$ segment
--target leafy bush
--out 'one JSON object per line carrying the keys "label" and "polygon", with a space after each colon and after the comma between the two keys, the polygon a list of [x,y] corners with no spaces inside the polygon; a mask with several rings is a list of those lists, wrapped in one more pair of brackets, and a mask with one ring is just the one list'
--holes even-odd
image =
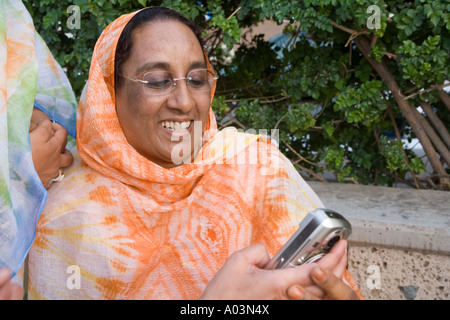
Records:
{"label": "leafy bush", "polygon": [[[203,29],[213,66],[220,76],[214,107],[222,125],[234,124],[243,128],[266,129],[276,128],[280,130],[280,148],[304,175],[323,180],[320,175],[327,170],[333,172],[338,180],[356,183],[390,185],[402,181],[418,188],[449,189],[450,139],[450,97],[444,90],[449,81],[450,20],[449,16],[450,0],[372,1],[356,0],[313,0],[301,1],[279,0],[228,0],[179,1],[115,0],[110,1],[72,0],[36,0],[24,1],[34,19],[37,29],[49,45],[58,61],[66,69],[75,91],[79,95],[87,78],[92,50],[101,30],[117,17],[147,5],[162,5],[178,10],[197,22]],[[284,42],[268,42],[260,35],[255,35],[251,42],[240,42],[241,32],[267,20],[284,23]],[[69,30],[65,22],[70,16],[66,9],[71,5],[78,5],[81,11],[81,28]],[[400,139],[418,138],[428,158],[419,159]],[[434,171],[425,175],[424,161],[429,161]],[[416,110],[420,106],[423,112]]]}

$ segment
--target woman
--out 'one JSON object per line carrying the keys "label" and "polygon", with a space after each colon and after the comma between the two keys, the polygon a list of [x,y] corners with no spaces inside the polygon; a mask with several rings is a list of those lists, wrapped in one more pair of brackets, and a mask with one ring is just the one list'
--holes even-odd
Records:
{"label": "woman", "polygon": [[[68,132],[75,138],[75,98],[68,80],[63,71],[51,54],[44,42],[35,31],[31,17],[21,1],[13,0],[5,0],[0,3],[0,92],[0,180],[0,299],[11,297],[16,298],[21,296],[22,288],[10,282],[10,278],[15,276],[21,267],[33,240],[37,221],[47,198],[47,188],[63,176],[63,168],[69,166],[74,159],[66,147]],[[15,278],[20,283],[19,276]]]}
{"label": "woman", "polygon": [[[313,286],[312,270],[318,265],[324,266],[329,281],[340,281],[346,262],[344,241],[318,263],[296,269],[272,271],[262,270],[270,254],[274,254],[297,228],[299,220],[308,212],[322,204],[289,162],[270,141],[261,136],[238,133],[234,130],[218,131],[211,105],[216,79],[203,50],[201,40],[193,23],[174,11],[162,8],[148,8],[141,11],[120,17],[104,30],[94,49],[89,78],[79,105],[77,124],[77,146],[79,155],[58,187],[51,190],[46,208],[39,221],[36,239],[30,253],[29,298],[116,299],[157,299],[246,298],[245,294],[260,298],[314,297],[324,293]],[[310,288],[308,293],[294,284]],[[334,297],[332,292],[325,290],[329,297]]]}

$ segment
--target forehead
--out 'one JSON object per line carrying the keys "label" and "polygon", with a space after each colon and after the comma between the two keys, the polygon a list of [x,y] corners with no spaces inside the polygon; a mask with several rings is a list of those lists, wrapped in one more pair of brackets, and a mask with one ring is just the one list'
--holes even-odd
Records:
{"label": "forehead", "polygon": [[132,35],[133,39],[133,46],[131,55],[127,62],[132,69],[132,72],[143,71],[142,68],[146,66],[157,65],[166,65],[166,69],[170,69],[170,71],[175,71],[179,70],[184,72],[188,69],[190,65],[204,63],[204,59],[203,50],[193,31],[188,27],[180,22],[173,20],[163,20],[150,22],[134,30]]}

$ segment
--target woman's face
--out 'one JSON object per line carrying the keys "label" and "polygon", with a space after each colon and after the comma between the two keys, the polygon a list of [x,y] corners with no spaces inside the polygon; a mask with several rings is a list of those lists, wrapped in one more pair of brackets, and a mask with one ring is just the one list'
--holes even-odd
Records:
{"label": "woman's face", "polygon": [[[187,85],[185,80],[178,81],[175,90],[161,95],[151,95],[144,84],[125,79],[122,84],[116,92],[116,109],[121,126],[128,141],[140,154],[162,167],[169,168],[176,166],[173,159],[173,150],[176,145],[176,159],[180,158],[192,160],[201,142],[202,133],[194,133],[194,120],[197,128],[200,120],[203,133],[209,111],[211,99],[210,91],[192,91]],[[145,73],[153,71],[171,71],[174,78],[185,77],[191,70],[207,68],[202,48],[193,32],[186,26],[179,22],[171,20],[150,22],[134,30],[132,34],[133,38],[133,45],[131,54],[122,67],[121,75],[130,78],[142,80]],[[189,145],[189,152],[180,151],[180,140],[185,145]],[[189,123],[189,128],[182,130]]]}

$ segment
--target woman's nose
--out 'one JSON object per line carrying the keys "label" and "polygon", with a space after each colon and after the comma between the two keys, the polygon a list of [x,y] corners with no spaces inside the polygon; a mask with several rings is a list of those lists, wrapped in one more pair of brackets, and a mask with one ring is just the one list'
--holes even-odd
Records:
{"label": "woman's nose", "polygon": [[188,86],[185,78],[180,78],[182,79],[177,79],[176,86],[174,90],[170,94],[167,104],[169,108],[176,109],[180,110],[182,113],[186,113],[191,110],[194,104],[194,101],[192,96],[192,92]]}

